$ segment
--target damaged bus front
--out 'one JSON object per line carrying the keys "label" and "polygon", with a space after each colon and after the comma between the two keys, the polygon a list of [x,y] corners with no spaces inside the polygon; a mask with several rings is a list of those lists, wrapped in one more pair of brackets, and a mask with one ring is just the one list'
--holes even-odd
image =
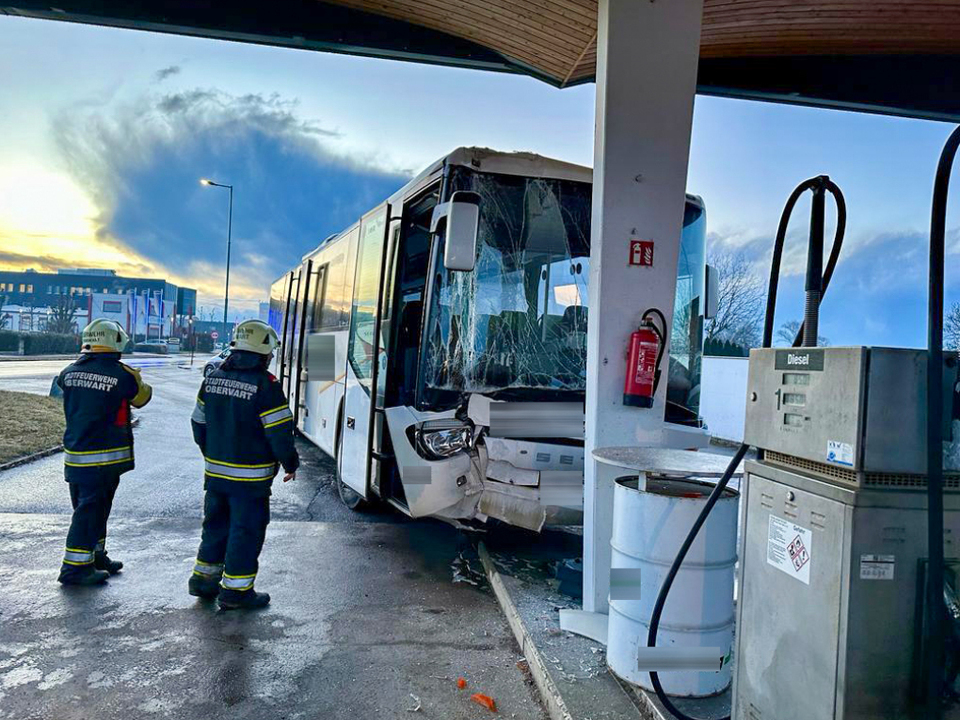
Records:
{"label": "damaged bus front", "polygon": [[[461,148],[434,165],[353,227],[306,257],[297,275],[311,280],[319,267],[329,278],[325,257],[344,251],[352,278],[338,300],[351,299],[349,317],[332,330],[310,327],[310,292],[313,282],[294,284],[294,272],[279,282],[277,324],[291,313],[289,296],[302,294],[292,305],[303,314],[302,329],[282,327],[289,357],[280,371],[301,379],[314,334],[337,334],[335,360],[340,378],[326,384],[306,378],[297,397],[299,429],[337,458],[343,499],[352,507],[378,496],[414,517],[433,516],[468,525],[491,517],[536,531],[549,524],[575,524],[582,521],[583,449],[583,404],[585,396],[591,199],[591,170],[529,154]],[[675,316],[670,341],[666,422],[677,431],[676,444],[689,448],[706,442],[698,417],[703,314],[705,219],[701,200],[688,196],[681,247]],[[337,298],[315,297],[313,303],[329,304]],[[322,403],[322,392],[334,401]]]}

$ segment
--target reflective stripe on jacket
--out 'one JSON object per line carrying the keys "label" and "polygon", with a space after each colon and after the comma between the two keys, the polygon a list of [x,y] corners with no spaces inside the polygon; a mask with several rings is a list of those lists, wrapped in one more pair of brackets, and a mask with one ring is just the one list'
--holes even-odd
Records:
{"label": "reflective stripe on jacket", "polygon": [[294,444],[292,414],[279,383],[265,368],[263,356],[244,351],[234,351],[220,367],[203,380],[191,417],[194,438],[204,455],[206,488],[230,494],[269,495],[273,479],[281,466],[289,473],[297,469],[299,460]]}
{"label": "reflective stripe on jacket", "polygon": [[142,381],[138,371],[121,363],[119,353],[85,353],[61,372],[56,381],[63,392],[66,427],[63,439],[65,478],[68,482],[85,482],[94,481],[101,477],[101,469],[107,467],[112,473],[121,474],[134,468],[133,437],[130,422],[130,407],[141,407],[149,402],[153,393],[150,386]]}

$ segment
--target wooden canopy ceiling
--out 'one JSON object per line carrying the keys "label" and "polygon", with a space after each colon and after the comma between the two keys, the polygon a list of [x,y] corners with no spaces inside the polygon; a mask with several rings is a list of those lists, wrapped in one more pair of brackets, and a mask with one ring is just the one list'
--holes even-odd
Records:
{"label": "wooden canopy ceiling", "polygon": [[[884,54],[905,55],[960,54],[960,0],[704,0],[701,58],[723,58]],[[338,4],[409,22],[463,38],[492,49],[561,86],[592,80],[596,65],[597,0],[333,0]]]}
{"label": "wooden canopy ceiling", "polygon": [[[562,88],[594,79],[596,63],[597,0],[270,0],[233,0],[229,4],[207,0],[60,0],[53,6],[42,0],[0,0],[0,13],[434,63],[529,74]],[[960,0],[704,0],[698,91],[702,93],[754,98],[946,119],[960,119]]]}

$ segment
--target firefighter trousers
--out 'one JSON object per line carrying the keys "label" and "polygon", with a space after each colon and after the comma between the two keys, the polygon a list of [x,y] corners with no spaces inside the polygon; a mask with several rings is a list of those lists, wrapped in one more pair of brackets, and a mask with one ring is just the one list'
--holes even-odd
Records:
{"label": "firefighter trousers", "polygon": [[205,494],[201,544],[198,553],[195,573],[211,578],[222,576],[221,584],[223,588],[241,591],[252,590],[258,569],[258,558],[263,545],[270,514],[269,506],[270,496],[256,497],[229,494],[207,489]]}
{"label": "firefighter trousers", "polygon": [[79,483],[69,483],[73,513],[70,527],[67,536],[62,571],[68,574],[83,574],[91,571],[94,566],[95,552],[105,551],[108,521],[116,491],[119,484],[119,474],[104,472],[100,478]]}

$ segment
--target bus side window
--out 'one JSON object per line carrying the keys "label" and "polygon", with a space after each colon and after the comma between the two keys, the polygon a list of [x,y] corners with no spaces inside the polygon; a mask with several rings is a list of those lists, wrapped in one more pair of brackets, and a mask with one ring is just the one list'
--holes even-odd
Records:
{"label": "bus side window", "polygon": [[310,329],[315,332],[322,327],[321,318],[323,307],[326,301],[325,295],[328,271],[329,266],[326,264],[318,267],[314,272],[316,276],[314,290],[312,294],[312,315],[310,323]]}
{"label": "bus side window", "polygon": [[334,330],[339,329],[341,322],[341,314],[349,302],[344,293],[345,251],[341,248],[337,248],[337,255],[328,262],[326,268],[324,301],[318,327],[324,330]]}

